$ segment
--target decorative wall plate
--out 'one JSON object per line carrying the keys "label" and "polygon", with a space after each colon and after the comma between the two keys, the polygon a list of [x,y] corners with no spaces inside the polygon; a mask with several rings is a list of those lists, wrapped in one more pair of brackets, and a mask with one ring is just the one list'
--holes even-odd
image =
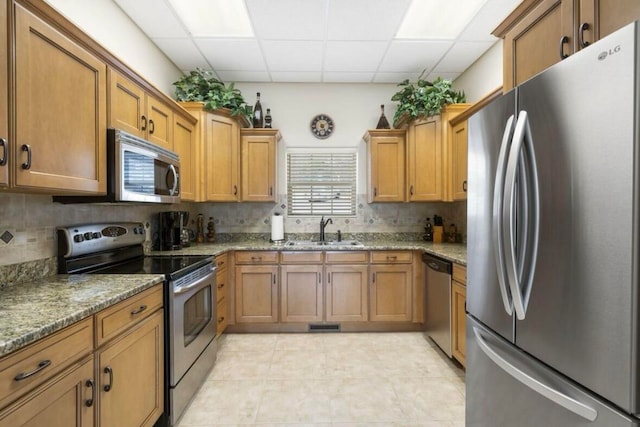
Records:
{"label": "decorative wall plate", "polygon": [[325,114],[317,114],[312,120],[310,126],[311,130],[315,137],[321,139],[325,139],[329,137],[332,133],[334,129],[334,125],[333,121],[330,117]]}

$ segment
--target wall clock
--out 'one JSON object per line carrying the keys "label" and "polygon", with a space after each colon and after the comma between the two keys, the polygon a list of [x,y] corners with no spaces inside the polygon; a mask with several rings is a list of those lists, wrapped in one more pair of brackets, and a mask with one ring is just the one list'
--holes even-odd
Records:
{"label": "wall clock", "polygon": [[329,137],[332,133],[334,129],[334,125],[333,121],[330,117],[325,114],[317,114],[312,120],[310,126],[311,130],[315,137],[321,139],[325,139]]}

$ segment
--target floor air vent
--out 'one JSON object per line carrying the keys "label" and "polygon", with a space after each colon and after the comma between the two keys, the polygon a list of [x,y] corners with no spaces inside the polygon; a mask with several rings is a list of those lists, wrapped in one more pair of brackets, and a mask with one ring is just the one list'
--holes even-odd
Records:
{"label": "floor air vent", "polygon": [[309,324],[309,332],[340,332],[340,324]]}

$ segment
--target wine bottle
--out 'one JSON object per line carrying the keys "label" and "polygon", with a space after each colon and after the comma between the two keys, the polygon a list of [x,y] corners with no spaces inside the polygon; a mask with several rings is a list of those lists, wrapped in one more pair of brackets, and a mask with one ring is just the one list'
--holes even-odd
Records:
{"label": "wine bottle", "polygon": [[390,129],[390,125],[384,113],[384,104],[381,104],[381,116],[376,127],[376,129]]}
{"label": "wine bottle", "polygon": [[262,128],[264,125],[264,118],[262,108],[260,101],[260,92],[257,92],[257,100],[254,107],[253,112],[253,127],[256,128]]}
{"label": "wine bottle", "polygon": [[265,128],[272,128],[272,117],[270,112],[270,108],[267,108],[265,118]]}

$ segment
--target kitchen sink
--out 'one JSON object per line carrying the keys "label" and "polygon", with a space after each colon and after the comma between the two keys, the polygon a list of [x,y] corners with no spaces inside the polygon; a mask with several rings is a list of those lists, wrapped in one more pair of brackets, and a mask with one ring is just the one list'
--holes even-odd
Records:
{"label": "kitchen sink", "polygon": [[336,241],[332,240],[328,241],[299,240],[298,240],[292,240],[286,242],[285,246],[323,246],[336,247],[343,246],[354,247],[352,246],[362,247],[363,245],[362,243],[356,240],[348,240]]}

